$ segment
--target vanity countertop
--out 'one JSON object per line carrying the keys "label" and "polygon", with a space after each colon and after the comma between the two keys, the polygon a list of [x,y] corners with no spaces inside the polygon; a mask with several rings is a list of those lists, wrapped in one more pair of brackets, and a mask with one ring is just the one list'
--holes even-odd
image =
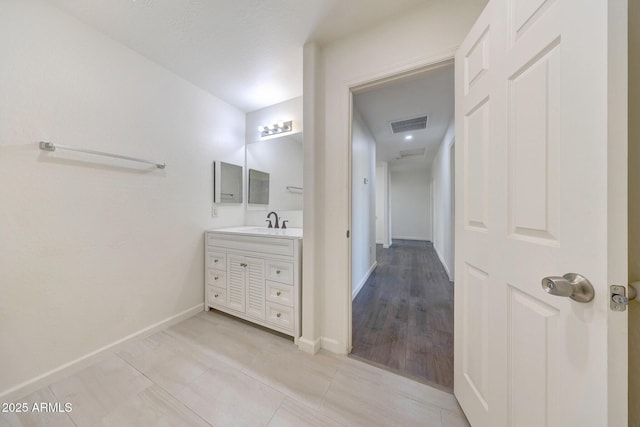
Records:
{"label": "vanity countertop", "polygon": [[222,233],[244,235],[254,236],[275,237],[297,239],[303,239],[303,228],[293,228],[279,229],[255,226],[240,226],[238,227],[232,227],[207,230],[211,232]]}

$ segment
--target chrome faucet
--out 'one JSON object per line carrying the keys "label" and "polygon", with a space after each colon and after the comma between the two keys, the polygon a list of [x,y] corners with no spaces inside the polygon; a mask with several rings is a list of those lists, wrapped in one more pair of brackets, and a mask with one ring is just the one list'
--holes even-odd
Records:
{"label": "chrome faucet", "polygon": [[[277,214],[274,210],[267,215],[267,220],[265,220],[269,222],[269,224],[268,228],[274,228],[278,229],[280,228],[278,215]],[[275,216],[275,223],[273,227],[270,218],[272,214]]]}

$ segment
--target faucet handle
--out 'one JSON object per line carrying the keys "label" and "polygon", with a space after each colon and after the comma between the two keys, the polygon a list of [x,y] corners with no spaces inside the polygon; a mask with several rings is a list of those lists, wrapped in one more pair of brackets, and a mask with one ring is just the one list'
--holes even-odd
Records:
{"label": "faucet handle", "polygon": [[280,228],[284,229],[288,228],[286,226],[286,222],[287,224],[288,220],[283,220],[282,223],[282,227]]}
{"label": "faucet handle", "polygon": [[272,223],[270,219],[268,219],[264,221],[268,222],[268,227],[266,228],[273,228]]}

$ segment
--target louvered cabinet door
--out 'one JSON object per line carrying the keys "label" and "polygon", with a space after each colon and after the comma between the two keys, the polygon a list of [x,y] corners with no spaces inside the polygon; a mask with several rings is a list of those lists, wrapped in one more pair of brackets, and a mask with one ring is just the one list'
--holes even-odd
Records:
{"label": "louvered cabinet door", "polygon": [[235,255],[229,255],[227,258],[227,271],[228,275],[227,290],[227,306],[232,309],[242,312],[245,312],[245,280],[246,270],[244,257]]}
{"label": "louvered cabinet door", "polygon": [[245,263],[247,265],[245,278],[246,282],[246,314],[264,321],[265,317],[265,260],[260,258],[244,257]]}

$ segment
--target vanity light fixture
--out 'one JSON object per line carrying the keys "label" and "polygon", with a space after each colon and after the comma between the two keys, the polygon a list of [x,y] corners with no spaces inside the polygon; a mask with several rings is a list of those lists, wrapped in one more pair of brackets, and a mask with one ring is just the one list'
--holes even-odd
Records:
{"label": "vanity light fixture", "polygon": [[278,134],[292,131],[292,120],[287,121],[275,123],[272,125],[267,125],[259,126],[258,129],[262,137],[270,136]]}

